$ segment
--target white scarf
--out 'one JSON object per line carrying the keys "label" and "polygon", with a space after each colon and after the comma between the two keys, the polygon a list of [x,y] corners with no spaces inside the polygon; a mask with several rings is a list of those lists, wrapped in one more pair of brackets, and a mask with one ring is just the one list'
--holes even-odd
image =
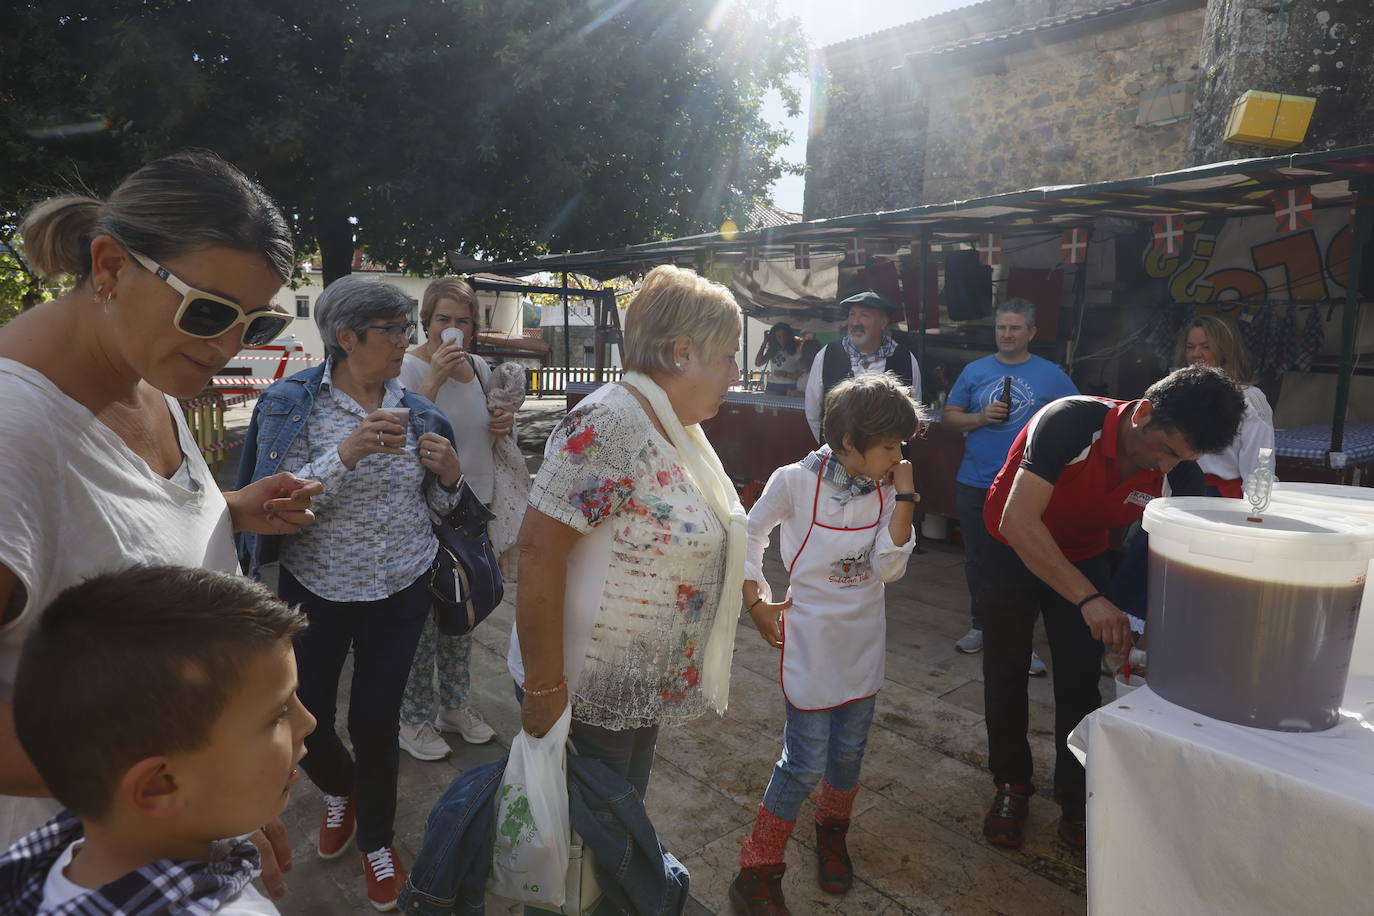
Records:
{"label": "white scarf", "polygon": [[720,598],[705,650],[702,671],[702,688],[706,701],[723,716],[728,705],[732,657],[742,595],[747,538],[747,515],[721,462],[699,425],[683,426],[663,389],[644,373],[632,372],[625,375],[621,381],[639,391],[649,403],[679,456],[686,473],[726,529],[726,561]]}

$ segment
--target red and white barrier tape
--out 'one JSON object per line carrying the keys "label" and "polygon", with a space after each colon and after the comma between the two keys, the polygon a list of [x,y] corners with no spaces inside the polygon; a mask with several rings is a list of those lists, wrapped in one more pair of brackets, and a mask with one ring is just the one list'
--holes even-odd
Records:
{"label": "red and white barrier tape", "polygon": [[311,356],[240,356],[234,357],[234,361],[245,360],[264,360],[278,362],[285,360],[288,361],[299,361],[320,362],[322,359]]}

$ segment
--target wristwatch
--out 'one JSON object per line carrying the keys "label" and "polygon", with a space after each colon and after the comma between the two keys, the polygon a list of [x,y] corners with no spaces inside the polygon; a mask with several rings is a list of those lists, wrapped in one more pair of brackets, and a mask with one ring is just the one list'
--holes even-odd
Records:
{"label": "wristwatch", "polygon": [[921,499],[920,493],[916,492],[910,493],[897,493],[895,497],[895,501],[902,501],[915,503],[919,503]]}

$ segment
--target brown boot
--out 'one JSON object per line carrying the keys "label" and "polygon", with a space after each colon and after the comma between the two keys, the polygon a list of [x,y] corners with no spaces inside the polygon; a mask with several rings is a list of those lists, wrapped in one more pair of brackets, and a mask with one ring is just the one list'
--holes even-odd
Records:
{"label": "brown boot", "polygon": [[844,894],[852,887],[853,877],[852,862],[847,851],[846,838],[850,823],[849,819],[837,819],[825,818],[816,822],[816,849],[818,861],[818,874],[820,887],[826,892],[832,894]]}
{"label": "brown boot", "polygon": [[729,896],[736,912],[745,916],[790,916],[783,895],[781,884],[786,868],[784,864],[742,867],[730,885]]}
{"label": "brown boot", "polygon": [[986,815],[983,824],[983,835],[991,844],[1011,848],[1018,848],[1024,844],[1023,828],[1028,815],[1029,797],[1035,792],[1031,785],[999,783],[993,803]]}

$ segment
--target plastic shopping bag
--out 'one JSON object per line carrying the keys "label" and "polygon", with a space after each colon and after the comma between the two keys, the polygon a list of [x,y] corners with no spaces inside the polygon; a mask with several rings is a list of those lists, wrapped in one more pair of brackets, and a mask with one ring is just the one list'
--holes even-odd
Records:
{"label": "plastic shopping bag", "polygon": [[513,741],[503,780],[497,798],[496,832],[492,868],[488,883],[488,891],[510,900],[561,907],[565,899],[565,883],[570,851],[570,827],[566,773],[566,746],[571,714],[569,705],[549,732],[536,739],[522,729]]}

